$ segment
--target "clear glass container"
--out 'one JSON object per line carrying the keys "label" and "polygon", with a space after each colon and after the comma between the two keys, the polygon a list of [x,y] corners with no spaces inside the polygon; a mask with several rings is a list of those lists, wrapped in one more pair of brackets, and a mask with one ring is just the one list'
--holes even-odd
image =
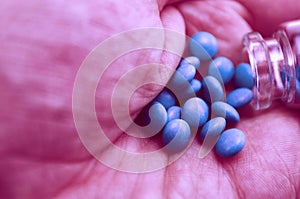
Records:
{"label": "clear glass container", "polygon": [[274,99],[279,99],[288,104],[300,104],[300,29],[300,20],[282,23],[271,38],[264,39],[258,32],[251,32],[244,36],[243,44],[244,46],[243,53],[245,61],[251,64],[255,84],[253,90],[254,97],[252,101],[252,105],[256,110],[268,108]]}

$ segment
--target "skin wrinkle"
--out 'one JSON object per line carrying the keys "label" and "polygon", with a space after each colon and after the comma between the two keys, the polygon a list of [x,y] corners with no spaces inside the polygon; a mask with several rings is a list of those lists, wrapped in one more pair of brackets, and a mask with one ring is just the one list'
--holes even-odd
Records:
{"label": "skin wrinkle", "polygon": [[142,192],[139,190],[137,190],[139,176],[137,176],[137,178],[134,183],[135,186],[132,187],[135,187],[131,190],[131,194],[129,198],[136,198],[134,193],[136,192],[134,191],[138,191],[135,193]]}
{"label": "skin wrinkle", "polygon": [[[135,198],[151,198],[155,197],[156,194],[152,194],[155,192],[152,190],[157,190],[158,194],[159,192],[161,196],[161,191],[157,189],[159,189],[161,186],[161,182],[156,182],[156,183],[152,185],[154,186],[144,186],[141,192],[141,193],[145,193],[144,194],[140,194],[140,197],[139,195]],[[152,177],[147,174],[146,175],[146,180],[143,180],[143,176],[139,175],[139,184],[142,184],[149,183],[149,179],[152,179]],[[158,177],[155,179],[160,179],[160,177]],[[136,193],[138,193],[137,191]],[[159,172],[160,174],[160,171]]]}
{"label": "skin wrinkle", "polygon": [[[148,84],[144,85],[138,89],[137,89],[133,95],[130,100],[131,101],[135,98],[135,102],[131,102],[130,101],[130,106],[129,106],[131,111],[130,111],[132,115],[132,119],[134,120],[140,112],[141,108],[145,106],[145,104],[149,103],[149,100],[151,100],[155,98],[158,92],[159,93],[163,88],[164,87],[159,85],[153,84]],[[152,73],[147,73],[145,77],[143,78],[145,79],[158,80],[156,79],[165,80],[166,78],[166,77],[161,75],[162,71],[160,74],[159,72],[160,78],[154,77],[153,78]],[[141,102],[141,107],[136,107],[136,98],[144,102],[142,104]],[[163,56],[163,53],[165,52],[161,52],[161,56]],[[136,109],[134,109],[130,107],[134,107]],[[145,96],[146,98],[148,100],[145,100]]]}
{"label": "skin wrinkle", "polygon": [[[164,8],[163,12],[160,14],[162,26],[167,29],[170,29],[178,32],[184,34],[185,26],[183,19],[180,12],[172,6],[168,6]],[[168,52],[164,51],[163,50],[161,57],[161,63],[168,67],[175,69],[180,60],[180,58],[176,55],[174,55]],[[173,20],[175,18],[177,19],[175,24]],[[166,46],[166,43],[165,42],[163,48],[167,47]],[[167,42],[168,41],[168,37],[164,40]],[[165,78],[165,75],[160,75],[164,78]],[[182,51],[184,47],[185,46],[182,46]]]}
{"label": "skin wrinkle", "polygon": [[[180,181],[178,177],[184,174],[179,171],[175,169],[177,168],[175,164],[170,164],[172,165],[168,165],[164,170],[165,170],[164,175],[164,187],[169,188],[171,188],[172,191],[165,192],[165,196],[167,196],[167,198],[175,198],[174,194],[175,194],[174,192],[178,193],[179,190],[176,187]],[[184,196],[179,193],[182,197]],[[188,182],[183,182],[186,183]]]}
{"label": "skin wrinkle", "polygon": [[[244,179],[241,177],[236,176],[239,175],[239,168],[240,166],[252,164],[251,162],[246,162],[243,164],[241,164],[241,162],[235,164],[232,162],[237,162],[235,161],[239,159],[239,157],[233,157],[233,160],[227,160],[222,159],[221,163],[223,167],[223,171],[227,174],[225,175],[229,181],[231,185],[233,190],[235,190],[236,194],[237,194],[238,198],[247,198],[244,196],[246,196],[245,192],[243,189],[242,184],[235,182],[243,182],[238,179]],[[234,168],[235,165],[241,165],[237,168]],[[249,142],[247,142],[248,147],[249,146]],[[257,155],[258,157],[260,153],[257,153]],[[253,147],[255,151],[255,149],[253,146],[252,149]],[[262,162],[261,165],[263,165]],[[261,168],[263,168],[262,166]]]}
{"label": "skin wrinkle", "polygon": [[[57,161],[61,161],[63,160],[67,162],[68,161],[77,161],[90,158],[90,156],[80,155],[82,154],[77,154],[77,155],[76,159],[75,156],[71,156],[67,159],[61,157],[60,149],[67,145],[64,145],[66,144],[61,142],[59,143],[55,143],[56,137],[51,135],[52,134],[48,134],[47,138],[49,142],[53,143],[52,147],[53,146],[55,146],[55,149],[44,149],[47,150],[52,151],[52,153],[43,155],[45,151],[41,149],[42,144],[39,142],[45,137],[47,136],[43,135],[40,135],[33,140],[30,144],[24,143],[23,147],[26,148],[31,148],[28,146],[32,146],[36,147],[36,150],[22,150],[22,148],[18,148],[21,146],[17,144],[18,140],[14,139],[14,135],[9,139],[8,139],[10,144],[10,151],[13,155],[15,154],[14,158],[15,157],[28,157],[31,159],[41,160],[47,158],[53,161],[56,159]],[[77,145],[77,144],[84,149],[81,144],[79,139],[78,138],[70,137],[69,142]],[[3,148],[3,152],[1,149],[1,152],[4,156],[9,150],[5,148]],[[32,128],[31,127],[32,131],[37,128]],[[65,150],[65,152],[69,152],[70,151]],[[49,125],[49,122],[45,124]]]}
{"label": "skin wrinkle", "polygon": [[[283,172],[279,172],[277,171],[271,170],[273,173],[272,177],[274,176],[276,180],[276,184],[275,185],[274,190],[280,189],[286,193],[288,198],[292,198],[293,195],[295,195],[294,186],[292,186],[290,179],[286,176],[281,173]],[[280,178],[279,179],[279,180],[276,179]]]}
{"label": "skin wrinkle", "polygon": [[[66,180],[67,179],[61,179],[61,181],[60,182],[56,182],[56,177],[56,175],[54,175],[51,173],[45,173],[45,171],[40,169],[40,167],[38,166],[33,166],[34,165],[41,165],[41,163],[32,163],[31,161],[29,165],[28,165],[23,162],[18,161],[18,165],[23,165],[23,169],[26,170],[31,164],[32,166],[33,168],[37,168],[33,170],[30,172],[35,173],[44,173],[43,177],[46,178],[48,183],[51,184],[55,181],[56,183],[55,186],[59,189],[55,190],[58,191],[71,184],[73,184],[70,182],[72,182],[76,174],[75,172],[72,176],[72,177]],[[47,190],[47,194],[52,195],[53,191],[50,191],[49,188],[51,189],[51,185],[50,187],[46,189]],[[19,183],[15,185],[17,186],[15,187],[22,186],[28,187],[30,185],[26,184],[20,185]],[[41,196],[41,191],[45,192],[45,190],[39,190],[37,189],[37,194]],[[37,177],[38,176],[31,176],[34,177],[30,179],[38,180]],[[48,163],[47,167],[52,167],[55,166],[51,164],[49,165]],[[63,165],[61,164],[66,171],[67,169],[66,165]],[[80,165],[82,164],[78,164],[76,165],[72,165],[73,169],[74,167],[75,166]],[[31,196],[31,193],[30,192],[26,193],[30,196]],[[50,178],[49,180],[49,176],[51,176]],[[18,172],[20,171],[15,171]],[[33,186],[35,186],[34,184]]]}
{"label": "skin wrinkle", "polygon": [[291,179],[292,179],[290,175],[290,171],[289,167],[288,167],[286,162],[284,161],[282,156],[281,155],[281,154],[276,147],[273,146],[275,145],[270,145],[272,146],[272,150],[275,152],[278,157],[280,162],[282,163],[283,167],[280,167],[283,169],[279,171],[281,172],[285,172],[285,175],[288,175],[290,180]]}
{"label": "skin wrinkle", "polygon": [[242,11],[240,12],[239,12],[243,18],[247,23],[250,27],[254,27],[254,15],[252,11],[252,10],[249,9],[248,6],[239,2],[238,4],[240,5]]}
{"label": "skin wrinkle", "polygon": [[[230,174],[231,178],[237,178],[239,177],[234,177],[235,175],[234,176],[235,172],[233,171],[237,171],[233,168],[229,170],[232,172],[229,172],[231,175]],[[264,166],[261,166],[261,168],[267,168],[269,171],[270,166],[268,165]],[[260,154],[258,151],[256,156],[258,156]],[[262,162],[259,164],[264,165]],[[255,147],[251,147],[254,149],[255,151]],[[263,176],[262,176],[258,178],[263,178]],[[282,174],[281,171],[280,174]]]}
{"label": "skin wrinkle", "polygon": [[[190,161],[191,157],[188,156],[192,156],[195,157],[195,153],[196,155],[198,151],[189,150],[186,155],[179,160],[182,164],[177,164],[175,163],[171,165],[166,169],[171,170],[175,173],[171,176],[174,176],[172,178],[168,176],[170,178],[175,180],[172,181],[179,183],[187,183],[189,182],[180,180],[180,176],[185,176],[186,174],[191,175],[192,172],[192,176],[199,176],[196,178],[200,181],[198,183],[202,181],[202,179],[206,179],[207,174],[214,173],[216,167],[215,162],[211,162],[212,167],[210,168],[205,165],[201,164],[199,170],[197,166],[192,167],[190,167],[194,165],[193,163],[188,164],[191,166],[183,166],[181,165]],[[199,189],[196,186],[191,189],[196,190],[197,190],[201,191],[198,193],[200,193],[204,191],[203,189],[207,188],[207,190],[211,190],[211,187],[201,186],[201,188]],[[196,159],[193,160],[197,163],[201,163],[201,162],[205,163],[204,160],[200,162]],[[185,189],[186,194],[192,194],[194,191],[189,192]],[[210,172],[206,172],[200,169],[204,169],[207,170],[208,167]],[[175,184],[171,187],[175,187],[177,191],[179,187],[177,189]],[[203,193],[198,195],[204,195],[204,194]],[[192,182],[193,178],[191,178]],[[188,183],[191,184],[193,183]]]}
{"label": "skin wrinkle", "polygon": [[[292,185],[296,184],[295,181],[295,180],[292,175],[291,176],[290,170],[288,166],[284,160],[283,159],[281,155],[276,148],[272,145],[273,150],[275,151],[281,162],[284,166],[285,169],[284,169],[278,172],[281,174],[286,178],[290,185],[291,190],[288,192],[292,195],[296,196],[296,194],[295,187]],[[285,174],[282,173],[284,172]]]}
{"label": "skin wrinkle", "polygon": [[265,158],[261,157],[261,155],[259,151],[261,150],[257,149],[256,150],[256,146],[255,148],[251,142],[248,142],[247,145],[250,146],[253,151],[255,155],[253,155],[257,158],[255,159],[258,160],[259,164],[259,168],[266,168],[262,165],[265,165],[263,164],[264,160],[263,159]]}
{"label": "skin wrinkle", "polygon": [[[172,18],[176,18],[181,17],[179,12],[172,7],[168,6],[166,7],[165,7],[164,11],[161,15],[161,20],[162,26],[168,29],[171,29],[180,32],[184,33],[184,28],[183,21],[180,21],[183,23],[178,23],[174,24],[170,19]],[[160,62],[166,66],[168,67],[175,68],[176,65],[174,63],[179,62],[179,57],[175,56],[170,53],[162,51],[161,55]],[[132,146],[132,144],[130,145],[126,141],[127,139],[132,140],[132,139],[125,135],[118,136],[113,142],[123,148],[124,148],[124,146]],[[146,96],[142,93],[147,93],[151,92],[154,93],[158,93],[162,88],[163,87],[158,87],[151,85],[146,87],[146,89],[139,89],[138,91],[140,92],[140,96],[142,97]],[[134,139],[133,141],[134,145],[140,148],[140,145],[138,144],[139,140],[138,139]],[[161,74],[165,72],[162,72],[160,75],[165,79],[165,74]],[[133,116],[134,119],[137,116]],[[152,78],[150,77],[150,79],[154,79]]]}
{"label": "skin wrinkle", "polygon": [[[143,89],[139,89],[135,96],[139,96],[134,98],[136,99],[130,101],[130,107],[134,107],[135,108],[131,108],[132,118],[134,118],[137,116],[133,115],[134,113],[138,114],[138,110],[151,100],[152,99],[147,98],[147,101],[145,101],[142,95],[142,94],[147,92],[148,93],[152,92],[152,95],[159,92],[158,87],[151,85],[153,86],[149,85],[151,86],[143,87]],[[119,130],[115,123],[112,120],[111,110],[110,113],[105,116],[103,115],[101,110],[106,109],[103,107],[110,106],[110,102],[107,102],[106,105],[98,105],[96,108],[98,113],[102,113],[98,115],[99,120],[101,120],[101,124],[106,126],[107,122],[111,122],[111,125],[109,126],[110,130],[103,129],[107,132],[111,132],[111,128],[113,125],[116,130],[115,130],[117,133],[114,135],[108,135],[111,140],[116,144],[118,139],[122,138],[121,134],[123,133],[117,131]],[[96,100],[99,101],[104,98],[100,95],[100,89],[97,90],[98,95],[97,95],[100,99]],[[141,62],[145,62],[145,60],[141,60]],[[147,57],[146,59],[152,60],[151,59]],[[111,96],[111,93],[109,93],[108,96]],[[110,84],[113,86],[114,82]],[[141,103],[141,99],[143,99],[142,102],[144,103]],[[107,87],[103,88],[101,89],[107,89],[105,88]],[[157,52],[154,54],[158,54]],[[140,63],[137,64],[140,65]],[[103,82],[105,82],[104,79]]]}
{"label": "skin wrinkle", "polygon": [[165,186],[168,190],[169,191],[165,192],[165,196],[168,198],[176,198],[175,195],[178,194],[179,189],[176,189],[176,186],[178,182],[178,179],[176,177],[176,173],[172,170],[174,166],[175,165],[168,165],[165,169],[164,182],[164,188]]}
{"label": "skin wrinkle", "polygon": [[[106,174],[111,174],[109,178],[112,179],[117,179],[119,174],[118,171],[111,171],[108,173]],[[114,186],[115,186],[115,184],[113,180],[111,180],[107,182],[106,187],[102,187],[104,188],[102,189],[105,193],[105,190],[109,190],[109,187]],[[99,175],[97,176],[100,178],[103,176]],[[101,183],[101,187],[103,186]]]}
{"label": "skin wrinkle", "polygon": [[[69,189],[70,185],[76,186],[76,185],[84,183],[93,170],[92,169],[93,167],[90,168],[90,170],[87,162],[86,164],[82,164],[82,167],[79,169],[82,171],[87,170],[89,171],[86,175],[85,177],[82,172],[76,173],[73,174],[73,178],[72,176],[67,183],[66,183],[64,187],[61,187],[61,189],[56,191],[59,193],[56,195],[59,195],[61,191],[62,193],[64,189],[65,190]],[[81,183],[78,183],[79,182]]]}
{"label": "skin wrinkle", "polygon": [[71,186],[77,186],[73,183],[77,181],[75,180],[81,179],[79,180],[83,179],[79,177],[79,174],[74,174],[65,184],[65,185],[56,190],[57,194],[53,193],[48,195],[54,195],[54,197],[59,195],[65,191],[63,190],[68,190],[71,184]]}
{"label": "skin wrinkle", "polygon": [[177,179],[172,176],[170,176],[170,181],[172,182],[168,185],[172,187],[172,189],[170,190],[173,190],[166,195],[169,196],[170,199],[173,198],[185,198],[182,192],[186,191],[185,190],[177,189],[176,187],[178,186],[178,182]]}
{"label": "skin wrinkle", "polygon": [[87,166],[84,166],[81,172],[80,173],[82,177],[80,179],[79,178],[77,183],[78,185],[81,184],[87,184],[87,183],[89,179],[89,177],[93,175],[98,163],[94,158],[93,161],[90,162],[90,164],[86,163]]}
{"label": "skin wrinkle", "polygon": [[[204,164],[198,166],[202,168],[202,170],[196,169],[197,170],[204,175],[203,178],[206,178],[206,174],[213,175],[216,171],[217,169],[217,179],[218,179],[213,186],[214,187],[209,187],[208,190],[214,189],[218,190],[218,196],[218,197],[223,196],[228,193],[233,192],[232,194],[236,194],[234,191],[233,187],[228,184],[224,183],[225,178],[226,180],[232,184],[238,182],[233,180],[229,181],[231,179],[230,177],[223,167],[225,163],[218,158],[213,150],[208,156],[203,159],[199,160],[201,161],[199,162]],[[219,191],[220,190],[225,190],[225,192]],[[229,160],[224,160],[227,161]],[[206,163],[208,162],[209,164]]]}
{"label": "skin wrinkle", "polygon": [[[284,156],[279,152],[277,148],[275,148],[272,144],[272,146],[274,150],[278,156],[280,160],[284,166],[286,172],[285,176],[286,174],[287,179],[290,179],[290,184],[295,185],[297,184],[297,182],[294,175],[292,174],[292,170],[291,172],[289,165],[287,164],[290,163],[290,165],[297,165],[293,162],[289,162],[289,160],[284,160],[287,159],[286,156]],[[296,190],[294,185],[293,187],[294,188],[294,192],[296,195]],[[287,155],[293,156],[295,155],[290,155],[289,152]],[[298,123],[298,127],[299,129],[299,125]],[[281,171],[284,172],[284,171],[285,170]]]}
{"label": "skin wrinkle", "polygon": [[228,167],[226,167],[222,170],[226,173],[225,175],[230,183],[231,186],[234,191],[235,189],[236,195],[237,193],[237,198],[247,198],[244,196],[246,196],[245,192],[241,186],[241,185],[242,184],[238,183],[235,182],[239,182],[239,180],[235,174],[234,169],[232,164],[231,168],[230,166]]}
{"label": "skin wrinkle", "polygon": [[167,166],[161,170],[163,171],[162,177],[163,175],[162,180],[163,178],[162,186],[163,190],[162,188],[162,194],[163,196],[167,196],[167,192],[168,192],[167,190],[168,186],[167,179],[168,181],[167,175],[168,177],[168,169],[169,165]]}

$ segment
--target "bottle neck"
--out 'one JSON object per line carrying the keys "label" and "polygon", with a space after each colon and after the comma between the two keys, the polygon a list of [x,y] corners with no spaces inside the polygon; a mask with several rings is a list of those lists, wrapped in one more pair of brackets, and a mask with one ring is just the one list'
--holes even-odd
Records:
{"label": "bottle neck", "polygon": [[292,101],[294,97],[295,90],[293,80],[295,76],[295,68],[292,55],[293,54],[287,38],[281,30],[275,33],[273,38],[264,40],[259,33],[255,32],[247,34],[244,38],[244,55],[246,59],[250,64],[252,68],[253,76],[255,81],[255,85],[253,89],[254,98],[252,102],[253,107],[258,110],[268,108],[274,99],[280,99],[288,103]]}

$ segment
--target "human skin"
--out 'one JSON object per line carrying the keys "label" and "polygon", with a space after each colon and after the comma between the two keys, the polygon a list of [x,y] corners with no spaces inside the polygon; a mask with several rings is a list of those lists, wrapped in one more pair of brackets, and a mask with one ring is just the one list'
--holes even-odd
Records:
{"label": "human skin", "polygon": [[[183,156],[171,165],[157,171],[144,174],[135,174],[117,171],[100,163],[88,153],[78,136],[72,116],[72,92],[76,74],[83,60],[94,47],[112,35],[135,28],[152,27],[169,28],[190,36],[200,30],[209,31],[217,37],[219,44],[219,53],[232,59],[235,64],[240,63],[241,42],[242,36],[249,31],[256,30],[268,37],[281,22],[299,18],[300,2],[296,0],[282,1],[172,1],[134,1],[130,2],[114,0],[106,1],[60,1],[56,0],[32,1],[5,0],[1,2],[0,9],[1,16],[0,21],[0,89],[1,93],[0,104],[1,108],[0,115],[1,126],[0,131],[0,198],[223,198],[300,198],[300,132],[299,111],[287,108],[278,103],[268,111],[252,114],[242,111],[241,122],[236,126],[246,133],[247,143],[242,153],[230,159],[219,159],[213,151],[203,159],[198,159],[199,144],[196,140]],[[139,63],[156,61],[175,69],[180,59],[167,54],[138,52],[135,57],[127,58],[127,62],[120,71],[125,71]],[[119,146],[137,149],[142,148],[138,142],[130,142],[108,121],[111,117],[109,107],[96,102],[96,106],[104,122],[112,137]],[[133,118],[146,103],[152,100],[161,88],[153,86],[140,91],[133,100],[131,111]],[[106,102],[110,101],[105,91],[96,95],[96,99]],[[112,78],[106,89],[110,89],[114,82],[114,74],[108,74],[107,79]]]}

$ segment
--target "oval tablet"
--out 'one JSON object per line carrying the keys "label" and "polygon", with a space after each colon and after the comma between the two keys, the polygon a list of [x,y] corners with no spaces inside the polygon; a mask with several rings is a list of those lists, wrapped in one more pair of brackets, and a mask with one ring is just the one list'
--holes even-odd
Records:
{"label": "oval tablet", "polygon": [[212,103],[216,101],[220,101],[222,100],[224,95],[224,91],[222,86],[218,80],[215,77],[211,76],[207,76],[203,79],[202,83],[203,91],[203,97],[207,103]]}
{"label": "oval tablet", "polygon": [[159,95],[155,98],[156,99],[154,100],[160,102],[167,110],[170,107],[175,105],[176,103],[176,98],[175,96],[172,92],[165,88],[166,89],[163,89]]}
{"label": "oval tablet", "polygon": [[247,88],[252,89],[254,85],[254,81],[251,66],[249,64],[245,63],[241,63],[236,67],[235,72],[234,82],[236,87],[241,88],[239,87],[243,87]]}
{"label": "oval tablet", "polygon": [[205,124],[202,128],[200,135],[200,139],[203,141],[204,140],[206,136],[215,137],[219,136],[224,129],[225,129],[226,123],[225,119],[221,117],[217,117],[210,120],[206,123]]}
{"label": "oval tablet", "polygon": [[181,119],[176,119],[169,122],[168,122],[163,131],[162,140],[164,145],[167,145],[166,148],[168,151],[174,153],[179,152],[186,148],[189,142],[191,134],[189,125],[183,120]]}
{"label": "oval tablet", "polygon": [[212,117],[221,117],[225,118],[226,122],[229,124],[236,124],[240,121],[240,117],[239,114],[235,108],[228,104],[224,102],[218,101],[216,102],[214,102],[211,106],[211,111]]}
{"label": "oval tablet", "polygon": [[199,58],[198,58],[194,56],[190,56],[185,58],[180,62],[180,65],[185,64],[190,64],[194,66],[196,70],[197,69],[200,67],[200,62]]}
{"label": "oval tablet", "polygon": [[215,77],[219,81],[224,83],[222,84],[228,84],[234,75],[235,69],[234,71],[234,66],[231,60],[225,57],[216,57],[210,64],[208,70],[208,74]]}
{"label": "oval tablet", "polygon": [[197,57],[201,60],[207,61],[208,60],[212,59],[216,54],[218,50],[218,46],[216,38],[211,34],[207,32],[198,32],[192,36],[189,42],[189,50],[191,54]]}
{"label": "oval tablet", "polygon": [[167,111],[167,118],[168,118],[167,120],[168,122],[173,120],[176,119],[180,119],[181,113],[181,108],[178,106],[174,106],[170,107]]}
{"label": "oval tablet", "polygon": [[216,144],[215,149],[217,154],[222,157],[231,157],[236,154],[240,152],[243,148],[245,144],[246,140],[246,138],[244,134],[241,130],[235,128],[233,129],[229,129],[223,132],[220,136]]}
{"label": "oval tablet", "polygon": [[207,121],[208,117],[208,111],[209,109],[207,105],[201,98],[197,97],[192,97],[194,98],[191,98],[185,102],[182,108],[182,119],[186,121],[190,126],[190,127],[197,128],[201,126]]}
{"label": "oval tablet", "polygon": [[251,90],[247,88],[239,88],[232,91],[228,94],[226,99],[227,103],[234,107],[235,108],[239,108],[244,106],[250,103],[253,98],[253,94]]}
{"label": "oval tablet", "polygon": [[193,79],[190,84],[191,84],[191,86],[194,92],[197,93],[201,90],[202,85],[200,81],[196,79]]}
{"label": "oval tablet", "polygon": [[178,71],[184,78],[185,79],[188,81],[190,81],[195,77],[196,71],[196,70],[194,66],[190,64],[184,64],[180,65],[177,69],[177,73]]}

